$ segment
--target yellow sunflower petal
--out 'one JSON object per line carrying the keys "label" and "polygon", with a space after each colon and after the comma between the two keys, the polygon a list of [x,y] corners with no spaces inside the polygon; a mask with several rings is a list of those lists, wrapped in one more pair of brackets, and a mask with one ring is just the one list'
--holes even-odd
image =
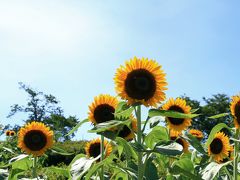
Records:
{"label": "yellow sunflower petal", "polygon": [[140,58],[135,57],[125,63],[125,66],[121,66],[118,68],[114,78],[115,84],[115,89],[117,93],[122,99],[126,99],[130,105],[138,102],[143,104],[146,106],[157,106],[157,102],[158,103],[162,101],[165,100],[165,95],[164,91],[168,88],[166,88],[167,83],[165,77],[166,75],[161,68],[161,67],[156,61],[145,58]]}
{"label": "yellow sunflower petal", "polygon": [[[170,98],[161,108],[164,110],[171,110],[176,111],[181,113],[190,114],[191,108],[190,106],[186,105],[186,101],[184,99],[178,98],[175,100],[172,98]],[[168,126],[170,130],[181,132],[181,131],[187,129],[190,125],[191,127],[191,122],[192,120],[188,118],[180,119],[181,118],[176,118],[166,117],[166,121]]]}
{"label": "yellow sunflower petal", "polygon": [[229,144],[229,139],[223,132],[220,132],[216,133],[214,138],[210,145],[209,144],[208,150],[208,154],[213,157],[215,161],[219,162],[223,160],[223,159],[228,157],[229,156],[229,152],[231,149],[230,142]]}
{"label": "yellow sunflower petal", "polygon": [[111,120],[114,120],[114,114],[116,107],[117,109],[118,102],[117,98],[109,95],[107,94],[102,94],[100,95],[95,97],[94,100],[90,106],[89,104],[89,110],[88,117],[91,122],[96,125],[96,124],[104,122]]}
{"label": "yellow sunflower petal", "polygon": [[232,99],[230,106],[231,113],[234,118],[234,124],[237,129],[239,129],[240,125],[240,95],[236,95],[238,96],[233,96]]}
{"label": "yellow sunflower petal", "polygon": [[49,127],[45,126],[43,123],[39,122],[33,122],[29,123],[20,129],[18,135],[18,147],[24,151],[28,154],[32,154],[34,156],[40,156],[44,154],[46,150],[52,147],[53,145],[53,131],[51,131]]}
{"label": "yellow sunflower petal", "polygon": [[[89,157],[93,157],[95,158],[100,155],[101,151],[101,142],[100,138],[96,138],[98,139],[94,139],[87,143],[85,147],[85,151],[87,156]],[[110,143],[106,140],[104,140],[104,150],[106,154],[105,153],[105,157],[109,156],[110,155],[112,151],[112,147]]]}

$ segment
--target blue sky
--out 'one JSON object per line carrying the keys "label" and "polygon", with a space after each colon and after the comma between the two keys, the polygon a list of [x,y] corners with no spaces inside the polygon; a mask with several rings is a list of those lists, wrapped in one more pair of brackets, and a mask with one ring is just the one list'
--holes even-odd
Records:
{"label": "blue sky", "polygon": [[[240,20],[239,1],[215,0],[209,1],[205,0],[199,1],[183,0],[135,1],[61,1],[8,1],[0,0],[0,79],[1,83],[0,104],[0,123],[21,124],[24,117],[20,115],[10,119],[6,118],[12,104],[17,103],[22,104],[26,103],[26,96],[24,92],[18,89],[18,82],[24,82],[41,91],[55,95],[60,101],[66,115],[76,115],[80,119],[87,117],[88,105],[92,102],[93,97],[101,93],[107,93],[115,95],[113,77],[116,69],[127,60],[134,56],[151,58],[157,60],[167,74],[168,85],[167,97],[176,97],[185,93],[192,98],[200,100],[204,96],[209,97],[213,94],[224,93],[232,96],[240,91],[239,74],[240,38],[239,34],[240,30],[239,18]],[[91,127],[85,124],[78,132],[78,140],[93,137],[85,132]]]}

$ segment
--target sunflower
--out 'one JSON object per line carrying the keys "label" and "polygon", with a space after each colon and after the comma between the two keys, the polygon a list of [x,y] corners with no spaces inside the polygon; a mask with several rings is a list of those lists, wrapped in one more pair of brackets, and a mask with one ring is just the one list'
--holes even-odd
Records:
{"label": "sunflower", "polygon": [[183,146],[183,151],[184,153],[188,153],[189,152],[188,147],[189,149],[189,143],[184,139],[179,136],[182,134],[177,131],[170,130],[170,136],[171,140],[175,141],[179,144]]}
{"label": "sunflower", "polygon": [[230,146],[230,150],[228,151],[229,153],[228,157],[227,157],[222,160],[218,162],[220,163],[224,163],[230,160],[234,160],[234,152],[233,154],[234,150],[234,147],[232,146]]}
{"label": "sunflower", "polygon": [[114,78],[115,84],[115,88],[117,93],[122,99],[126,99],[128,102],[128,104],[133,104],[139,102],[147,106],[155,106],[161,101],[165,100],[165,95],[164,91],[168,88],[166,88],[167,83],[165,77],[166,75],[161,68],[161,67],[156,61],[146,58],[140,58],[135,57],[125,63],[125,66],[121,66],[118,68]]}
{"label": "sunflower", "polygon": [[119,130],[118,136],[124,138],[126,140],[131,141],[135,136],[134,132],[137,132],[137,120],[135,118],[131,118],[131,128],[130,128],[126,125],[124,125],[120,131]]}
{"label": "sunflower", "polygon": [[200,130],[192,129],[188,131],[190,132],[189,133],[193,136],[196,137],[200,142],[203,138],[203,134]]}
{"label": "sunflower", "polygon": [[[86,155],[89,157],[94,157],[94,158],[98,157],[101,153],[101,142],[100,138],[99,138],[92,140],[86,144],[85,149]],[[109,156],[112,151],[112,147],[110,143],[109,144],[107,140],[104,140],[104,151],[106,152],[105,157]]]}
{"label": "sunflower", "polygon": [[[170,98],[162,107],[163,110],[170,110],[182,113],[189,114],[190,114],[191,107],[187,105],[186,106],[186,101],[180,98],[178,98],[175,100],[172,98]],[[166,120],[169,128],[175,131],[177,131],[182,132],[180,131],[184,130],[191,125],[191,119],[187,118],[182,119],[178,118],[166,117]]]}
{"label": "sunflower", "polygon": [[10,131],[10,136],[15,136],[16,135],[15,131]]}
{"label": "sunflower", "polygon": [[10,136],[10,132],[12,131],[8,130],[5,132],[6,137],[7,136]]}
{"label": "sunflower", "polygon": [[112,120],[114,120],[114,116],[115,110],[118,104],[118,101],[116,97],[111,96],[107,94],[106,95],[102,94],[100,95],[95,97],[93,102],[92,103],[89,107],[89,119],[92,123],[96,125],[96,124],[106,122]]}
{"label": "sunflower", "polygon": [[238,129],[240,126],[240,95],[236,96],[234,96],[232,97],[232,101],[230,105],[231,114],[233,115],[234,119],[234,123],[236,128]]}
{"label": "sunflower", "polygon": [[229,156],[229,152],[231,149],[229,141],[229,139],[223,132],[220,132],[216,133],[214,138],[208,147],[208,152],[209,156],[213,156],[214,160],[218,162],[222,161],[223,159],[228,157]]}
{"label": "sunflower", "polygon": [[18,134],[18,147],[20,148],[28,154],[32,154],[34,156],[40,156],[44,154],[47,149],[52,147],[53,143],[53,131],[51,131],[49,127],[45,126],[43,123],[39,122],[31,122],[21,128]]}

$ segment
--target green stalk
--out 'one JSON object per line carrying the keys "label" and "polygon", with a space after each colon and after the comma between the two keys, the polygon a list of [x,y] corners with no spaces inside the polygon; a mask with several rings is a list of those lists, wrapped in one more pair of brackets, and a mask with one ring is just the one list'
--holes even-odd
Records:
{"label": "green stalk", "polygon": [[33,173],[32,171],[33,175],[33,178],[37,178],[37,171],[36,173],[37,167],[36,168],[37,164],[37,157],[34,157],[33,162]]}
{"label": "green stalk", "polygon": [[[237,180],[238,179],[237,175],[238,177],[238,152],[239,146],[238,148],[238,143],[236,140],[234,143],[234,180]],[[239,130],[237,128],[236,130],[235,139],[238,139],[239,134]]]}
{"label": "green stalk", "polygon": [[[137,115],[137,141],[140,146],[142,143],[142,137],[141,122],[141,106],[140,104],[137,108],[136,117]],[[143,170],[143,164],[142,162],[143,154],[142,152],[138,152],[138,180],[142,180],[143,178],[144,173]]]}
{"label": "green stalk", "polygon": [[[105,160],[104,159],[104,137],[105,136],[101,135],[101,161]],[[102,164],[100,175],[100,179],[103,180],[104,180],[104,168]]]}

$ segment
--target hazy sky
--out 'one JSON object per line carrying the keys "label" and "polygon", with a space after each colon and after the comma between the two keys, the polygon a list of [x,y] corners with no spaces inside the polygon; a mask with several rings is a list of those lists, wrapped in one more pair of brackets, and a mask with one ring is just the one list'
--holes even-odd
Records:
{"label": "hazy sky", "polygon": [[[22,104],[26,103],[26,95],[23,91],[18,89],[18,82],[23,82],[38,90],[55,95],[60,101],[66,115],[75,115],[80,119],[87,118],[88,106],[92,101],[93,97],[101,93],[107,93],[115,95],[113,79],[116,69],[132,56],[153,58],[159,62],[167,74],[168,88],[167,97],[176,97],[185,93],[192,98],[200,100],[202,96],[209,97],[213,94],[222,93],[233,95],[240,91],[239,71],[240,63],[239,59],[240,53],[240,13],[239,9],[240,1],[216,0],[209,1],[205,0],[198,1],[186,0],[124,1],[83,1],[75,0],[61,1],[57,0],[27,1],[10,1],[0,0],[0,80],[1,84],[0,103],[0,124],[22,124],[23,114],[10,119],[6,118],[12,104],[17,103]],[[91,127],[86,125],[78,131],[78,139],[84,139],[92,137],[85,132]]]}

